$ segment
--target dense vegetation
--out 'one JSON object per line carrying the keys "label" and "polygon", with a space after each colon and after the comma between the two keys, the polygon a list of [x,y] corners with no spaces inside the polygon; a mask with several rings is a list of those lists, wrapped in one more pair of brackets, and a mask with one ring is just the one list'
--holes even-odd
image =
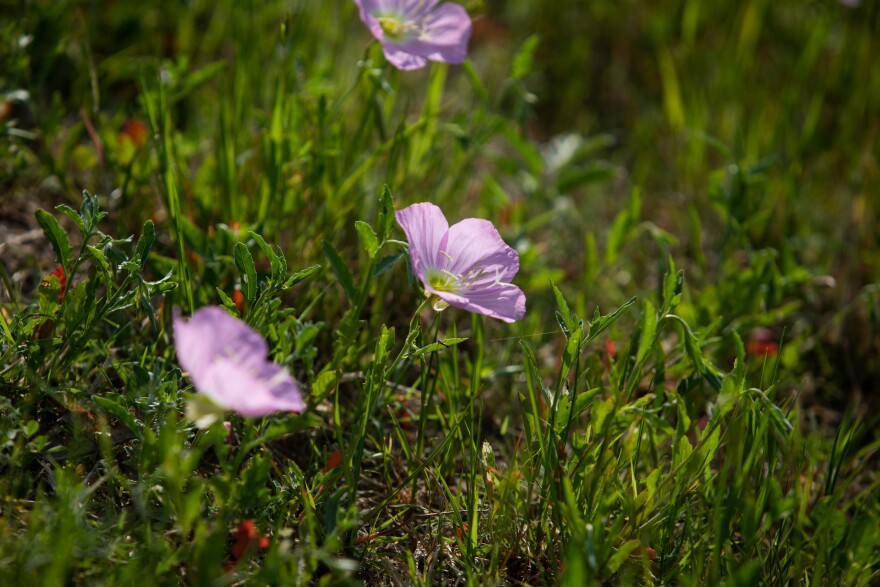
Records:
{"label": "dense vegetation", "polygon": [[[876,410],[880,404],[880,164],[880,3],[823,0],[463,2],[475,22],[467,62],[402,72],[389,64],[351,2],[291,0],[23,1],[4,6],[0,31],[0,584],[497,584],[868,585],[880,582],[880,496]],[[526,293],[526,317],[512,324],[453,308],[436,313],[427,304],[394,212],[416,202],[433,202],[452,223],[468,217],[488,218],[520,256],[515,284]],[[301,413],[199,420],[201,395],[180,367],[171,315],[220,304],[267,338],[271,358],[297,380],[308,407]]]}

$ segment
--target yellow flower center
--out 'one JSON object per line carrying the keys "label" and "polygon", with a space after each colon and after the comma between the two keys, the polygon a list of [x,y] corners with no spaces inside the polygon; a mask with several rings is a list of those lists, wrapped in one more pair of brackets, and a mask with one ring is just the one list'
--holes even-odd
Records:
{"label": "yellow flower center", "polygon": [[460,288],[460,276],[457,276],[445,270],[429,269],[426,273],[425,277],[429,285],[433,290],[441,292],[457,293]]}
{"label": "yellow flower center", "polygon": [[404,41],[415,35],[419,32],[418,26],[413,22],[409,21],[404,21],[395,15],[387,15],[377,16],[376,19],[381,27],[386,38],[393,41],[399,42]]}

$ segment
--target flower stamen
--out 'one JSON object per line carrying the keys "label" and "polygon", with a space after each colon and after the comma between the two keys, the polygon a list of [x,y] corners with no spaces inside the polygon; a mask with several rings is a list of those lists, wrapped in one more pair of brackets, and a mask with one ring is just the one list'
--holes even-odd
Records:
{"label": "flower stamen", "polygon": [[374,17],[381,27],[386,38],[396,42],[403,42],[415,36],[419,36],[422,32],[420,28],[415,22],[402,20],[401,18],[395,15],[382,15]]}

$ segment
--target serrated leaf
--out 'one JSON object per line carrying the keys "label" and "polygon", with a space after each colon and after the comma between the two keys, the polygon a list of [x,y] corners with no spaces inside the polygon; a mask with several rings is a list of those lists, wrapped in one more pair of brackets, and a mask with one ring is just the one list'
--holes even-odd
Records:
{"label": "serrated leaf", "polygon": [[272,273],[272,280],[277,283],[282,277],[286,270],[286,259],[271,248],[271,246],[264,240],[262,236],[255,232],[251,231],[248,234],[254,239],[258,246],[269,259]]}
{"label": "serrated leaf", "polygon": [[336,385],[337,375],[334,371],[325,371],[316,377],[312,384],[312,396],[316,398],[323,398],[329,395],[330,389]]}
{"label": "serrated leaf", "polygon": [[367,223],[359,220],[355,222],[355,227],[361,241],[371,259],[374,258],[379,248],[379,241],[374,229]]}
{"label": "serrated leaf", "polygon": [[321,265],[314,265],[291,275],[285,283],[283,287],[287,288],[291,287],[303,281],[316,273],[321,269]]}
{"label": "serrated leaf", "polygon": [[135,255],[133,260],[137,263],[139,270],[142,270],[144,266],[155,239],[155,228],[152,220],[148,220],[144,223],[142,235],[138,240],[136,248]]}
{"label": "serrated leaf", "polygon": [[343,261],[334,247],[326,240],[323,243],[324,252],[330,263],[335,276],[337,280],[342,287],[350,303],[354,304],[357,297],[357,292],[352,274],[348,267]]}
{"label": "serrated leaf", "polygon": [[592,321],[590,322],[588,331],[589,335],[586,342],[590,342],[611,325],[615,321],[619,318],[622,313],[635,303],[637,297],[632,297],[624,304],[612,313],[604,316],[600,314],[597,307]]}
{"label": "serrated leaf", "polygon": [[67,274],[69,267],[71,249],[67,235],[53,215],[42,209],[38,209],[35,213],[36,218],[44,233],[55,251],[57,258]]}
{"label": "serrated leaf", "polygon": [[67,216],[75,223],[76,223],[82,233],[86,233],[86,228],[83,220],[79,213],[72,209],[71,207],[64,204],[60,204],[55,208]]}
{"label": "serrated leaf", "polygon": [[86,232],[90,232],[101,218],[103,218],[103,214],[99,212],[99,205],[96,197],[87,191],[83,191],[83,202],[80,209],[80,216],[84,224]]}
{"label": "serrated leaf", "polygon": [[235,263],[241,275],[242,283],[242,290],[249,307],[252,305],[256,297],[257,289],[257,278],[255,266],[252,255],[247,247],[244,243],[239,242],[234,247],[233,254]]}
{"label": "serrated leaf", "polygon": [[104,277],[105,282],[108,286],[111,280],[109,272],[110,272],[110,267],[109,263],[101,250],[91,245],[87,245],[86,248],[94,259],[97,261]]}

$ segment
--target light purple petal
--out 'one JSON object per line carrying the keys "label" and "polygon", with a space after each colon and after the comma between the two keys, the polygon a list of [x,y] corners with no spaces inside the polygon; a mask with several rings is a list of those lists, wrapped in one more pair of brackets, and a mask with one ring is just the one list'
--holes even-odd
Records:
{"label": "light purple petal", "polygon": [[468,306],[464,309],[499,319],[509,323],[522,319],[525,314],[526,306],[525,296],[521,289],[509,283],[504,283],[485,290],[467,292]]}
{"label": "light purple petal", "polygon": [[231,316],[220,307],[212,306],[199,309],[189,321],[184,321],[176,311],[173,319],[175,344],[179,361],[197,389],[223,407],[237,411],[247,416],[261,416],[278,411],[302,411],[305,406],[296,383],[285,369],[266,359],[268,348],[266,341],[245,323]]}
{"label": "light purple petal", "polygon": [[197,373],[203,372],[216,356],[223,354],[226,349],[236,349],[237,354],[243,358],[255,357],[259,360],[264,359],[268,352],[268,347],[264,339],[244,323],[234,318],[221,308],[216,306],[208,306],[196,311],[190,320],[183,320],[176,310],[173,317],[175,344],[182,367],[187,371]]}
{"label": "light purple petal", "polygon": [[519,261],[517,252],[505,243],[492,223],[484,219],[470,218],[461,221],[449,228],[447,245],[445,251],[448,263],[445,268],[452,273],[459,275],[465,275],[483,271],[483,280],[509,282],[519,269]]}
{"label": "light purple petal", "polygon": [[458,295],[447,292],[436,292],[432,291],[451,306],[461,309],[495,318],[510,323],[521,320],[525,313],[525,295],[519,288],[511,284],[504,283],[480,290],[462,292]]}
{"label": "light purple petal", "polygon": [[439,61],[457,64],[463,62],[467,55],[467,47],[472,29],[472,22],[466,10],[461,5],[450,3],[444,3],[431,12],[422,23],[423,31],[422,35],[399,44],[401,50],[435,61]]}
{"label": "light purple petal", "polygon": [[243,368],[235,360],[221,359],[213,363],[209,378],[209,382],[205,389],[212,389],[210,393],[200,389],[204,393],[221,406],[229,408],[247,417],[262,417],[280,411],[290,411],[301,412],[306,408],[295,383],[281,367],[272,364],[276,369],[277,382],[273,386],[271,378],[267,379],[266,372],[255,373]]}
{"label": "light purple petal", "polygon": [[367,15],[374,15],[378,13],[395,13],[404,16],[407,0],[354,0],[355,4],[359,7],[359,11],[362,19]]}
{"label": "light purple petal", "polygon": [[448,222],[439,207],[430,203],[418,203],[397,211],[395,215],[397,221],[403,229],[409,242],[410,254],[413,270],[418,277],[424,280],[424,271],[426,267],[436,267],[435,261],[440,247],[441,241],[448,228]]}
{"label": "light purple petal", "polygon": [[413,70],[422,68],[427,64],[427,60],[423,57],[408,52],[402,48],[402,45],[398,45],[392,42],[384,42],[382,46],[384,54],[389,63],[401,70]]}
{"label": "light purple petal", "polygon": [[403,19],[405,11],[405,0],[354,0],[359,8],[359,15],[362,21],[367,27],[376,39],[379,40],[383,47],[387,44],[393,44],[392,40],[386,39],[385,34],[376,16],[383,14],[398,14]]}

